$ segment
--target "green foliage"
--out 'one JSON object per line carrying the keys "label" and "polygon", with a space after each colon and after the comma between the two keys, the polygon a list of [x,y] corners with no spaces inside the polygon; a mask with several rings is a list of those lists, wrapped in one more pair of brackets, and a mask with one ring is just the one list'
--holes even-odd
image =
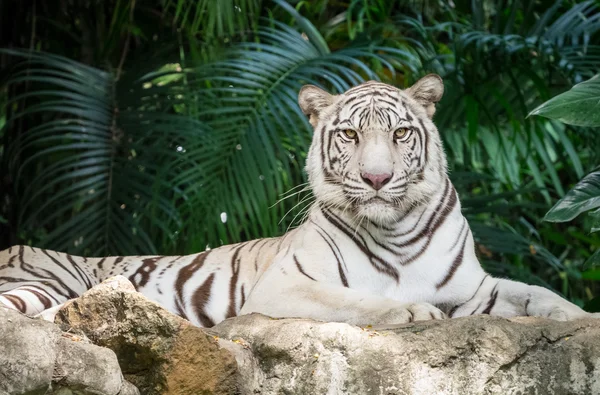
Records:
{"label": "green foliage", "polygon": [[549,210],[544,219],[553,222],[559,222],[570,221],[583,212],[600,207],[600,171],[596,171],[589,174],[585,177]]}
{"label": "green foliage", "polygon": [[[576,85],[571,90],[559,95],[544,103],[531,112],[531,115],[539,115],[558,120],[568,124],[595,127],[600,126],[600,118],[598,114],[600,99],[600,80],[597,75],[589,80]],[[600,211],[596,208],[600,207],[600,171],[596,170],[586,176],[571,190],[552,207],[544,217],[545,221],[556,222],[563,222],[572,220],[580,214],[584,212],[596,209],[590,214],[594,220],[591,229],[591,233],[600,230]],[[597,271],[582,272],[582,279],[600,280]],[[593,265],[600,263],[600,250],[591,256],[588,262]]]}
{"label": "green foliage", "polygon": [[591,79],[576,85],[570,90],[551,99],[533,110],[529,115],[538,115],[557,120],[571,125],[595,127],[600,126],[600,79],[598,75]]}
{"label": "green foliage", "polygon": [[[599,293],[598,281],[584,264],[600,254],[600,236],[586,231],[600,229],[600,209],[567,223],[551,223],[543,220],[547,209],[558,199],[557,208],[573,197],[583,209],[594,205],[582,199],[585,188],[564,194],[600,163],[598,132],[560,122],[595,104],[585,96],[599,80],[584,82],[565,94],[585,99],[574,108],[572,98],[540,103],[597,73],[600,56],[600,12],[596,1],[435,2],[356,0],[350,2],[261,0],[188,1],[85,0],[71,3],[68,10],[0,4],[0,25],[11,28],[5,48],[0,55],[0,248],[20,242],[88,255],[189,253],[224,244],[259,237],[279,235],[301,221],[311,201],[303,169],[312,129],[296,104],[297,92],[304,83],[316,84],[335,93],[366,80],[377,79],[405,88],[429,71],[444,77],[446,92],[434,118],[446,146],[452,178],[460,194],[464,212],[471,224],[480,256],[489,272],[553,288],[581,305]],[[570,124],[589,126],[595,114]],[[542,117],[527,117],[533,107]]]}
{"label": "green foliage", "polygon": [[166,0],[164,6],[164,12],[172,12],[173,16],[173,23],[193,35],[200,33],[205,37],[209,39],[216,38],[222,38],[239,34],[246,35],[256,28],[256,24],[257,18],[260,14],[261,0],[244,0],[240,1],[228,0],[220,0],[216,2],[212,0],[200,0],[196,1],[180,0]]}
{"label": "green foliage", "polygon": [[[9,129],[4,164],[9,174],[14,174],[14,202],[11,216],[27,240],[44,239],[43,243],[60,249],[82,251],[102,255],[120,251],[131,254],[138,251],[157,252],[152,237],[158,231],[168,231],[169,223],[181,224],[181,218],[172,201],[180,194],[170,181],[178,174],[176,165],[181,161],[173,144],[186,140],[192,141],[206,128],[195,119],[163,113],[149,101],[158,90],[142,89],[145,79],[135,81],[135,95],[119,95],[113,75],[58,56],[10,50],[0,52],[20,58],[3,83],[9,90],[24,82],[29,84],[28,91],[14,96],[7,103],[15,109],[9,119],[8,126],[31,122],[35,124],[24,133],[16,127]],[[118,95],[121,108],[115,105]]]}
{"label": "green foliage", "polygon": [[[598,114],[600,99],[600,80],[597,75],[589,80],[576,85],[570,90],[551,99],[532,111],[530,115],[539,115],[558,120],[568,124],[595,127],[600,126],[600,118]],[[600,208],[600,171],[596,170],[586,176],[548,211],[544,219],[551,222],[563,222],[572,220],[583,212],[595,210],[592,214],[594,222],[591,228],[591,233],[600,230]],[[581,274],[582,278],[596,281],[600,281],[600,271],[595,269],[585,271]],[[600,296],[586,303],[586,308],[591,311],[600,311]],[[587,261],[589,267],[600,263],[600,248]]]}

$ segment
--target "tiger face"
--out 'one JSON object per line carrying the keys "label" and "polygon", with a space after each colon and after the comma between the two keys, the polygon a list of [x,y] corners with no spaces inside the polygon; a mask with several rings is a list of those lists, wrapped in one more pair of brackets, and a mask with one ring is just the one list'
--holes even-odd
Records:
{"label": "tiger face", "polygon": [[446,162],[438,132],[431,119],[435,111],[435,103],[439,101],[443,93],[443,82],[438,75],[428,75],[406,90],[400,90],[389,85],[372,81],[367,82],[335,96],[311,85],[304,86],[299,93],[299,103],[304,113],[308,115],[315,131],[308,156],[306,169],[313,192],[318,202],[327,207],[339,208],[351,213],[360,219],[366,218],[377,224],[385,224],[395,222],[410,208],[420,202],[426,202],[438,189],[446,170]]}

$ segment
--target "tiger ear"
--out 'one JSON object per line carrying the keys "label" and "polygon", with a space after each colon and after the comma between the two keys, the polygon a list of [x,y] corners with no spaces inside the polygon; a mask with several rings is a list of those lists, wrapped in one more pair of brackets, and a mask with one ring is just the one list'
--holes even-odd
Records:
{"label": "tiger ear", "polygon": [[444,92],[444,86],[442,78],[436,74],[429,74],[419,80],[412,86],[405,91],[409,95],[426,109],[427,114],[431,119],[435,112],[435,104],[441,100]]}
{"label": "tiger ear", "polygon": [[325,108],[333,104],[334,96],[319,88],[313,85],[304,85],[299,92],[298,101],[302,112],[307,115],[312,126],[316,127],[320,113]]}

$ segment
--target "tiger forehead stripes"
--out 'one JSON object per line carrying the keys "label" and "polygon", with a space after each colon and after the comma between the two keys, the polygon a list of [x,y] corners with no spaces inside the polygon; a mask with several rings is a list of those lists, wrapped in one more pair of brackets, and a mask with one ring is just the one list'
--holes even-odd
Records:
{"label": "tiger forehead stripes", "polygon": [[315,200],[306,222],[279,238],[260,239],[185,256],[139,256],[87,258],[25,246],[16,246],[0,252],[0,304],[33,316],[76,297],[104,279],[118,274],[126,276],[141,293],[197,325],[208,327],[235,315],[257,312],[276,317],[303,317],[361,325],[395,323],[479,314],[489,314],[502,316],[535,315],[565,320],[589,315],[578,307],[543,288],[491,277],[483,271],[475,254],[473,237],[467,221],[462,215],[458,196],[446,173],[446,160],[439,133],[432,120],[436,104],[443,95],[443,82],[437,75],[428,75],[408,89],[400,90],[385,84],[370,81],[339,95],[332,95],[315,86],[304,86],[299,94],[299,103],[315,131],[307,159],[306,169]]}

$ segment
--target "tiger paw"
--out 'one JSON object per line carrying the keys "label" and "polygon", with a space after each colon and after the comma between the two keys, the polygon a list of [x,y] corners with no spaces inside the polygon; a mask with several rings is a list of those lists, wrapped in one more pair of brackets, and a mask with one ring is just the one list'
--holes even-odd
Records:
{"label": "tiger paw", "polygon": [[427,303],[413,303],[411,304],[404,304],[391,308],[379,313],[379,317],[374,324],[382,325],[383,324],[402,324],[417,321],[438,320],[447,318],[446,314],[436,307]]}
{"label": "tiger paw", "polygon": [[531,303],[528,307],[526,311],[528,315],[548,318],[560,321],[566,321],[581,318],[589,318],[593,316],[574,304],[561,300],[559,304],[555,304],[556,300],[540,300],[537,304]]}

